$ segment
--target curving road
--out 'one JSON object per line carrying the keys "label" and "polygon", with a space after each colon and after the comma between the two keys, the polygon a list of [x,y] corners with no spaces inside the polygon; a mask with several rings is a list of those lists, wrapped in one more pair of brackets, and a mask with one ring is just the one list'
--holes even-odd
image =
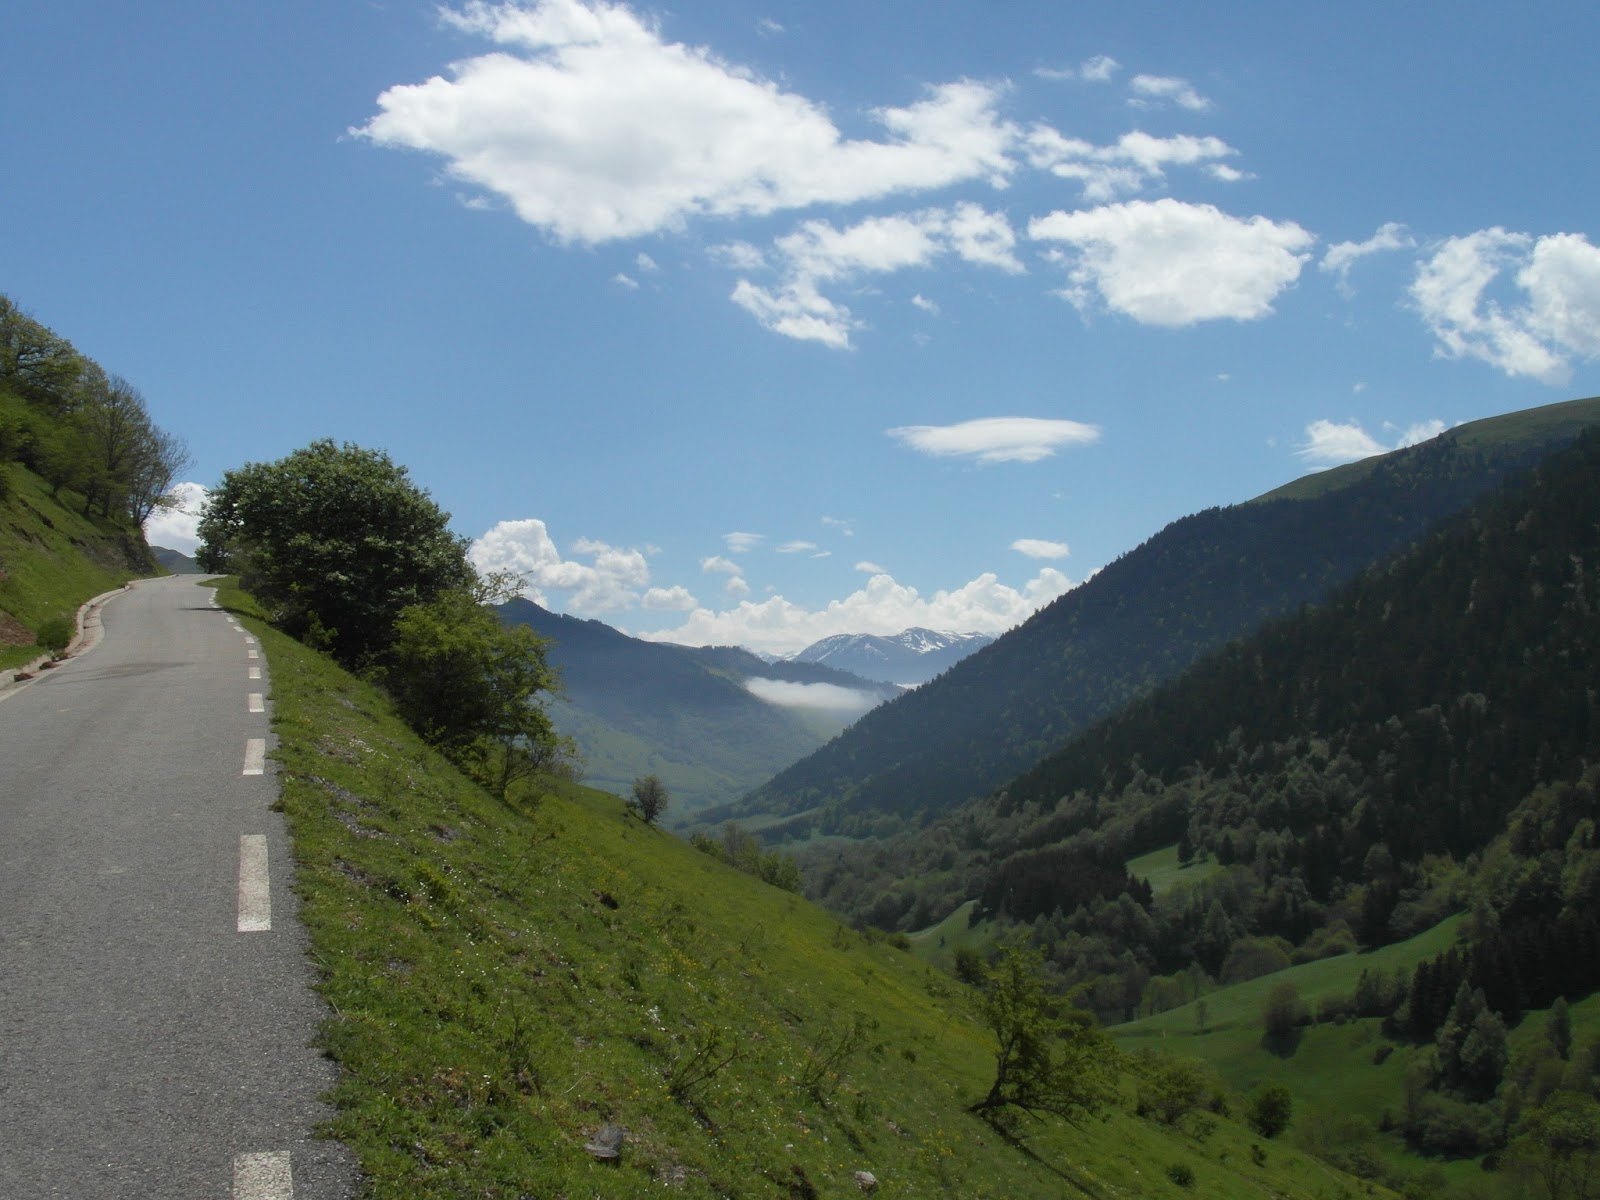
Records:
{"label": "curving road", "polygon": [[290,886],[290,858],[271,767],[250,775],[247,754],[270,745],[266,669],[251,640],[190,576],[143,582],[105,605],[101,644],[22,687],[0,693],[0,1193],[19,1198],[327,1200],[356,1194],[356,1173],[343,1146],[314,1138],[314,1125],[331,1115],[317,1098],[335,1081],[334,1067],[308,1045],[325,1010],[317,997]]}

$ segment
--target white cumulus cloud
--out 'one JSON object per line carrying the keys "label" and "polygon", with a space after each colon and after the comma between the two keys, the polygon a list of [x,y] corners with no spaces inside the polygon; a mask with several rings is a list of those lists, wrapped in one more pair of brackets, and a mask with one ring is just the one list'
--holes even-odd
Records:
{"label": "white cumulus cloud", "polygon": [[1348,276],[1355,262],[1375,253],[1414,248],[1417,244],[1404,225],[1392,221],[1383,225],[1369,238],[1361,242],[1341,242],[1333,245],[1325,253],[1319,265],[1320,269],[1338,275],[1340,289],[1349,292]]}
{"label": "white cumulus cloud", "polygon": [[695,596],[680,584],[669,588],[651,588],[644,593],[642,603],[644,608],[654,610],[677,611],[689,611],[699,606]]}
{"label": "white cumulus cloud", "polygon": [[937,457],[972,457],[983,463],[1016,462],[1035,462],[1051,456],[1061,447],[1092,443],[1100,439],[1099,427],[1069,420],[1020,417],[978,418],[947,426],[916,425],[893,428],[886,433],[910,448]]}
{"label": "white cumulus cloud", "polygon": [[1192,111],[1200,112],[1209,110],[1212,106],[1210,101],[1198,93],[1190,82],[1182,78],[1139,74],[1130,80],[1129,89],[1133,94],[1128,103],[1139,108],[1156,108],[1171,104]]}
{"label": "white cumulus cloud", "polygon": [[1420,264],[1410,296],[1437,341],[1436,352],[1442,357],[1478,359],[1511,376],[1527,376],[1555,386],[1570,380],[1572,360],[1600,358],[1600,249],[1579,234],[1561,233],[1537,238],[1496,227],[1445,240]]}
{"label": "white cumulus cloud", "polygon": [[642,638],[692,645],[740,645],[775,654],[791,654],[822,638],[836,634],[867,633],[891,636],[913,626],[999,634],[1009,629],[1075,585],[1062,572],[1046,566],[1019,588],[1001,583],[995,574],[986,572],[958,588],[938,591],[928,598],[884,573],[874,574],[863,588],[820,609],[808,609],[776,595],[759,602],[746,600],[724,611],[698,608],[677,628],[639,634]]}
{"label": "white cumulus cloud", "polygon": [[798,229],[775,240],[772,258],[780,264],[782,277],[769,287],[741,277],[730,298],[770,331],[799,340],[816,341],[835,349],[849,349],[852,332],[861,326],[848,307],[823,294],[823,286],[841,284],[866,275],[929,267],[938,259],[952,255],[967,263],[1019,274],[1025,269],[1015,255],[1016,235],[1005,216],[966,201],[953,207],[871,217],[840,229],[825,219],[806,220]]}
{"label": "white cumulus cloud", "polygon": [[1201,166],[1221,181],[1232,182],[1244,177],[1238,170],[1223,167],[1220,161],[1238,152],[1220,138],[1183,135],[1162,138],[1137,130],[1122,135],[1115,144],[1099,146],[1078,138],[1068,138],[1049,126],[1035,125],[1027,135],[1029,164],[1063,178],[1080,181],[1085,201],[1096,203],[1109,201],[1164,182],[1168,166]]}
{"label": "white cumulus cloud", "polygon": [[1253,320],[1269,314],[1278,295],[1297,280],[1314,237],[1294,222],[1274,222],[1261,215],[1245,220],[1226,214],[1211,205],[1196,205],[1165,198],[1154,201],[1132,201],[1069,213],[1060,211],[1030,221],[1029,235],[1037,240],[1060,242],[1071,248],[1061,256],[1069,277],[1063,296],[1081,309],[1088,309],[1096,295],[1111,309],[1144,324],[1177,328],[1212,319]]}
{"label": "white cumulus cloud", "polygon": [[1385,444],[1367,432],[1358,421],[1338,422],[1322,419],[1310,423],[1306,429],[1306,441],[1294,451],[1304,460],[1318,466],[1331,466],[1367,458],[1431,439],[1446,430],[1445,422],[1437,419],[1416,423],[1402,430],[1386,425],[1384,431],[1397,435],[1390,444]]}
{"label": "white cumulus cloud", "polygon": [[479,573],[512,572],[523,581],[522,594],[547,607],[552,606],[551,593],[564,593],[559,605],[567,611],[585,616],[633,606],[640,598],[639,589],[649,582],[649,569],[644,554],[638,550],[618,548],[584,537],[573,544],[573,553],[592,559],[587,563],[562,556],[541,519],[502,520],[471,544],[467,556]]}
{"label": "white cumulus cloud", "polygon": [[443,157],[450,176],[504,198],[523,220],[562,241],[592,244],[676,228],[692,217],[760,215],[826,202],[847,203],[982,179],[1001,186],[1014,168],[1010,153],[1018,132],[996,112],[1002,88],[968,80],[932,86],[914,104],[873,110],[882,140],[847,139],[821,105],[699,47],[673,41],[627,5],[595,0],[543,0],[527,5],[476,2],[443,10],[446,22],[496,48],[453,64],[448,75],[388,88],[377,98],[378,113],[352,132],[380,146],[418,150]]}
{"label": "white cumulus cloud", "polygon": [[1035,69],[1034,73],[1037,77],[1055,81],[1108,83],[1120,67],[1116,59],[1106,55],[1098,55],[1087,60],[1078,66],[1061,68],[1040,67]]}
{"label": "white cumulus cloud", "polygon": [[193,557],[199,545],[197,527],[209,498],[209,490],[203,485],[193,482],[182,482],[174,485],[170,494],[176,502],[175,506],[156,509],[144,522],[143,530],[148,544],[178,551]]}

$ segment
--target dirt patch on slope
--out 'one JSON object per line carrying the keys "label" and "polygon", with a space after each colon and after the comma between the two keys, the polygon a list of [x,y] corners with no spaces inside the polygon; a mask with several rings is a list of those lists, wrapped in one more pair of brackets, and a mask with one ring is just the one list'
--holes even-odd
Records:
{"label": "dirt patch on slope", "polygon": [[35,644],[35,634],[8,613],[0,609],[0,646],[26,646]]}

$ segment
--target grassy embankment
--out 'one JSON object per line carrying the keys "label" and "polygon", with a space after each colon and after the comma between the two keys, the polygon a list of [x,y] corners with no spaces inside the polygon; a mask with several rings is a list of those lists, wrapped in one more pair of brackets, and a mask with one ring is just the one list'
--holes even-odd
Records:
{"label": "grassy embankment", "polygon": [[0,670],[25,664],[41,652],[33,640],[41,624],[57,615],[69,618],[84,601],[138,578],[161,573],[152,561],[139,565],[149,555],[137,530],[85,515],[51,497],[49,486],[19,464],[0,465],[9,478],[10,494],[0,501]]}
{"label": "grassy embankment", "polygon": [[[872,1171],[879,1196],[1352,1196],[1365,1189],[1286,1146],[1266,1143],[1227,1119],[1178,1131],[1132,1115],[1132,1102],[1081,1127],[1023,1122],[1021,1147],[965,1111],[991,1081],[992,1044],[966,988],[885,942],[864,938],[798,897],[766,886],[627,816],[618,798],[573,785],[503,804],[469,784],[390,715],[381,695],[254,619],[270,666],[282,799],[296,845],[299,892],[331,1016],[322,1042],[344,1068],[333,1132],[356,1149],[375,1195],[392,1197],[540,1195],[795,1197],[859,1195],[853,1172]],[[619,1159],[597,1160],[584,1147],[608,1122],[627,1130]],[[1177,1165],[1194,1173],[1189,1190],[1166,1174]],[[248,612],[248,599],[224,588],[223,603]]]}

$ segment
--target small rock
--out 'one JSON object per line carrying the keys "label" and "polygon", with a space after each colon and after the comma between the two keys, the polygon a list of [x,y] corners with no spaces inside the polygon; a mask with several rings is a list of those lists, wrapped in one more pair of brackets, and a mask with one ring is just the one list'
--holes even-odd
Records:
{"label": "small rock", "polygon": [[617,1159],[620,1155],[621,1147],[625,1138],[625,1131],[615,1124],[607,1123],[584,1145],[584,1149],[599,1159]]}
{"label": "small rock", "polygon": [[854,1182],[863,1193],[872,1193],[878,1185],[878,1180],[872,1172],[865,1170],[858,1170],[853,1173]]}

